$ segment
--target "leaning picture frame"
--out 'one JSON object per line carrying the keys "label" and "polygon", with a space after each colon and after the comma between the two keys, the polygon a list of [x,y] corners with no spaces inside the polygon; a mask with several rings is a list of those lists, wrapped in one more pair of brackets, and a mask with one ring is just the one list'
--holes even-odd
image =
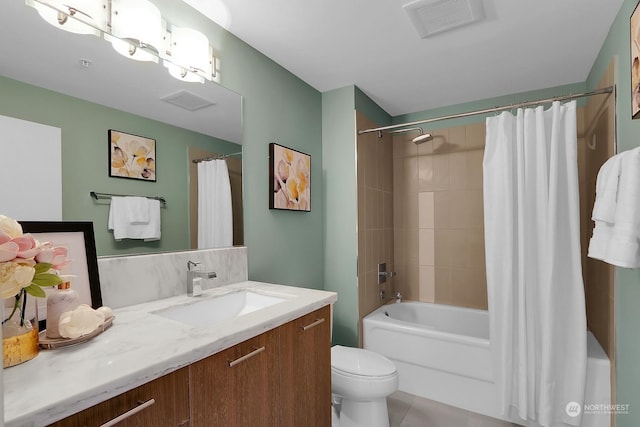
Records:
{"label": "leaning picture frame", "polygon": [[[71,286],[78,294],[80,304],[86,304],[95,309],[102,306],[102,299],[99,276],[94,231],[92,222],[55,221],[51,222],[35,221],[20,221],[24,233],[29,233],[41,243],[50,242],[54,245],[66,247],[68,251],[67,257],[70,261],[69,265],[65,267],[61,274],[72,275]],[[42,332],[46,326],[46,298],[38,298],[38,311],[39,327]],[[45,287],[45,292],[48,296],[54,289]]]}
{"label": "leaning picture frame", "polygon": [[109,176],[155,182],[156,180],[156,140],[151,138],[141,136],[127,133],[109,128],[108,133],[109,155]]}

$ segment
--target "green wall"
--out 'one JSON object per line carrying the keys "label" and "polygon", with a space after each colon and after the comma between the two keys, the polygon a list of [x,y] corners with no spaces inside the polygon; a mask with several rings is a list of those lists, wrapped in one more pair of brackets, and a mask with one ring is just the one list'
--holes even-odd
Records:
{"label": "green wall", "polygon": [[[630,405],[628,414],[620,414],[616,416],[617,427],[636,427],[640,425],[640,311],[637,306],[640,301],[640,270],[616,268],[616,296],[617,382],[617,403]],[[594,89],[612,59],[617,57],[617,77],[616,120],[618,151],[624,151],[640,146],[640,120],[631,120],[631,82],[629,20],[638,0],[625,0],[617,17],[603,45],[599,55],[587,79],[587,86]]]}
{"label": "green wall", "polygon": [[357,240],[357,203],[355,125],[355,89],[353,85],[344,88],[322,93],[322,145],[324,193],[325,197],[324,216],[324,267],[325,289],[338,292],[338,300],[334,307],[333,344],[357,346],[358,342]]}
{"label": "green wall", "polygon": [[[62,148],[63,220],[93,221],[98,255],[104,255],[158,251],[183,250],[189,248],[188,200],[188,147],[193,146],[223,153],[238,152],[238,145],[96,104],[5,78],[0,76],[0,114],[62,128]],[[109,202],[95,202],[89,195],[90,191],[138,195],[160,195],[167,199],[167,207],[162,209],[162,238],[158,241],[124,240],[117,243],[107,228]],[[156,166],[158,174],[156,183],[108,177],[108,129],[115,129],[156,139]]]}
{"label": "green wall", "polygon": [[[320,93],[262,54],[235,38],[229,37],[224,44],[227,53],[224,64],[222,83],[243,96],[244,121],[243,126],[243,165],[245,224],[245,244],[248,248],[249,270],[250,279],[322,289],[324,284],[323,224],[324,198],[322,167],[322,98]],[[269,195],[268,146],[270,142],[274,142],[311,155],[311,212],[297,212],[267,209]]]}
{"label": "green wall", "polygon": [[359,111],[381,126],[391,124],[391,117],[358,88],[353,86],[322,93],[322,137],[323,178],[325,184],[324,239],[325,265],[324,263],[325,289],[338,292],[338,301],[334,308],[334,320],[333,343],[351,346],[358,346],[358,320],[359,316],[357,268],[358,256],[357,212],[357,176],[356,123],[355,110]]}

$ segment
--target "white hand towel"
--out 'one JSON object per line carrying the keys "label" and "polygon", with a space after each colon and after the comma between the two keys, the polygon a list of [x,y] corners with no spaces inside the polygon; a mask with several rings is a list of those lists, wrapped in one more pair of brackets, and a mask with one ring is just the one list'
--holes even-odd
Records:
{"label": "white hand towel", "polygon": [[160,202],[159,200],[148,199],[148,207],[149,219],[147,223],[133,223],[129,222],[127,203],[128,197],[112,197],[108,225],[109,230],[113,230],[114,240],[131,239],[143,239],[149,241],[161,239],[161,225]]}
{"label": "white hand towel", "polygon": [[147,224],[150,219],[150,204],[151,200],[145,197],[137,197],[127,196],[125,205],[127,220],[130,224]]}
{"label": "white hand towel", "polygon": [[149,210],[150,216],[148,225],[149,227],[146,231],[146,235],[143,237],[145,241],[149,241],[160,240],[161,236],[161,204],[159,200],[155,200],[149,199]]}
{"label": "white hand towel", "polygon": [[633,268],[640,268],[640,149],[630,150],[622,159],[614,226],[605,259],[608,263],[622,267]]}

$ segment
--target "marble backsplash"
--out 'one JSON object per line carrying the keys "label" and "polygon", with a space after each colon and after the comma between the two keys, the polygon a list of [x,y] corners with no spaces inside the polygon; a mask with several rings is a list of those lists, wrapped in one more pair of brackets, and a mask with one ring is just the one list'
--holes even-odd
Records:
{"label": "marble backsplash", "polygon": [[240,282],[248,280],[247,247],[228,248],[127,256],[107,257],[98,257],[98,265],[103,305],[108,306],[114,309],[174,296],[186,293],[186,280],[187,264],[189,260],[201,264],[201,271],[215,271],[218,277],[201,281],[203,289]]}

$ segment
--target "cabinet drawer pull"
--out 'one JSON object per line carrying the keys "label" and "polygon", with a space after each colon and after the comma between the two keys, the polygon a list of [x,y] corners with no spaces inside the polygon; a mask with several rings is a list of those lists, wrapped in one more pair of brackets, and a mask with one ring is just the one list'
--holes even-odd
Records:
{"label": "cabinet drawer pull", "polygon": [[99,427],[111,427],[124,420],[145,409],[155,404],[155,399],[152,398],[136,407],[103,424]]}
{"label": "cabinet drawer pull", "polygon": [[252,357],[257,355],[265,350],[265,349],[264,345],[263,347],[255,349],[252,352],[245,355],[235,360],[227,362],[229,363],[229,367],[232,367],[237,365]]}
{"label": "cabinet drawer pull", "polygon": [[319,319],[318,319],[314,322],[308,325],[302,327],[302,331],[306,331],[319,325],[323,323],[326,320],[323,318]]}

